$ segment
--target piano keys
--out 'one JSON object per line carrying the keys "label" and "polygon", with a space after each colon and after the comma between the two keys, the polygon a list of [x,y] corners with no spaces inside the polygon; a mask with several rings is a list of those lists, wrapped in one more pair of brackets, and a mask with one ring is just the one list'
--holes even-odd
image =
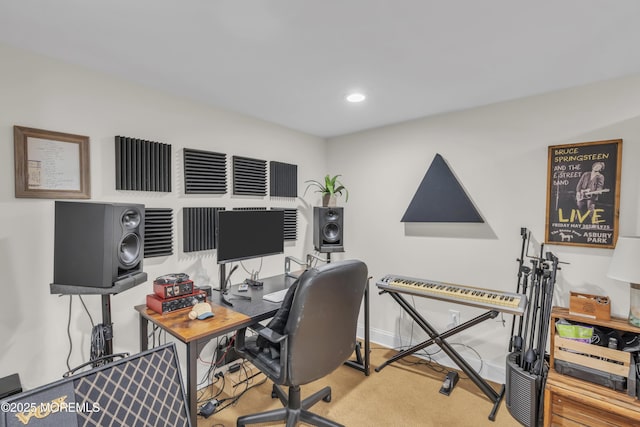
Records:
{"label": "piano keys", "polygon": [[443,282],[415,278],[397,275],[387,275],[375,283],[377,287],[386,291],[403,293],[477,307],[523,316],[527,303],[526,295],[522,294],[465,286]]}

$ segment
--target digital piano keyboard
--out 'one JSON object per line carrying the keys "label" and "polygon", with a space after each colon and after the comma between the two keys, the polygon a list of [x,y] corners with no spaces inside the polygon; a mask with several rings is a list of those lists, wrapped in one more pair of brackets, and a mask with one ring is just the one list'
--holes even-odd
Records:
{"label": "digital piano keyboard", "polygon": [[431,280],[420,279],[396,275],[387,275],[375,283],[377,287],[386,291],[395,292],[436,299],[508,313],[523,316],[527,302],[526,296],[522,294],[459,285]]}

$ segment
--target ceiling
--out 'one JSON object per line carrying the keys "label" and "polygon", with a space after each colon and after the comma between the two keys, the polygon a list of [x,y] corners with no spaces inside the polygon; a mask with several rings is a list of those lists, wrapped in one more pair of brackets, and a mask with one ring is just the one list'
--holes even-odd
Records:
{"label": "ceiling", "polygon": [[[631,0],[153,0],[0,0],[0,43],[32,51],[211,105],[251,116],[321,137],[332,137],[417,118],[475,107],[632,74],[640,73],[640,0]],[[366,102],[348,105],[343,97],[353,89],[367,93]]]}

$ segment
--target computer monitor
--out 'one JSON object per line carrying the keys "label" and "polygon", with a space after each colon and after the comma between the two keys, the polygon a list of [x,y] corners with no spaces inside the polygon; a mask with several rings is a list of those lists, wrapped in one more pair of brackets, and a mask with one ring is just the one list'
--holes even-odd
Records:
{"label": "computer monitor", "polygon": [[284,253],[284,210],[217,210],[216,235],[217,263],[221,264],[253,258]]}

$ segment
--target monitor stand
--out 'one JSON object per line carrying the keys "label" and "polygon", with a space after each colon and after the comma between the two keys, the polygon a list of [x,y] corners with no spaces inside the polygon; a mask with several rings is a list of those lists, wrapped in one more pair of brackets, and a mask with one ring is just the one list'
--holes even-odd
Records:
{"label": "monitor stand", "polygon": [[[226,275],[226,264],[222,263],[224,264],[219,264],[219,278],[220,288],[219,290],[220,294],[220,298],[223,303],[229,306],[234,306],[227,298],[228,292],[228,279]],[[232,269],[231,273],[234,271]]]}

